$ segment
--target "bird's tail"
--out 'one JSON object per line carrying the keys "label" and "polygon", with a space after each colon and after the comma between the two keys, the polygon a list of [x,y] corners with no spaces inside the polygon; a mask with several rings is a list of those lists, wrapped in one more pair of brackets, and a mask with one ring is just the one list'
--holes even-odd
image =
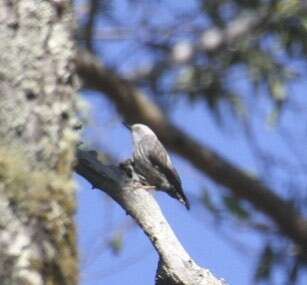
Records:
{"label": "bird's tail", "polygon": [[183,204],[187,209],[188,210],[190,210],[190,203],[186,196],[185,195],[182,189],[180,188],[181,189],[176,189],[174,192],[174,190],[169,192],[170,196],[171,196],[176,199],[180,201],[179,202]]}
{"label": "bird's tail", "polygon": [[177,192],[176,197],[179,201],[180,202],[188,209],[186,210],[190,210],[190,205],[189,201],[185,195],[184,193],[178,193]]}

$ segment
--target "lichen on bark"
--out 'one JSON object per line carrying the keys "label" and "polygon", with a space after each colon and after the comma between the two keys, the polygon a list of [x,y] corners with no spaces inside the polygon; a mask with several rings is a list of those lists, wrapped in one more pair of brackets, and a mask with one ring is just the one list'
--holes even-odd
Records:
{"label": "lichen on bark", "polygon": [[57,6],[57,1],[13,0],[9,1],[0,1],[0,173],[0,273],[0,284],[76,284],[78,277],[78,264],[73,217],[75,209],[75,195],[72,174],[75,146],[78,139],[78,134],[75,127],[78,123],[78,100],[75,95],[78,85],[74,72],[74,63],[75,51],[73,37],[73,22],[71,1],[61,1],[61,7]]}

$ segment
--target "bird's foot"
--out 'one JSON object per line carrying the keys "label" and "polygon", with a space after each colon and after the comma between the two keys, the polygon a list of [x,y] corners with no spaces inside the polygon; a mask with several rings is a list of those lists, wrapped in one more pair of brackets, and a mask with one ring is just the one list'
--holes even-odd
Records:
{"label": "bird's foot", "polygon": [[133,176],[133,168],[132,161],[133,160],[129,159],[125,161],[120,163],[119,166],[120,169],[124,171],[129,178],[132,178]]}

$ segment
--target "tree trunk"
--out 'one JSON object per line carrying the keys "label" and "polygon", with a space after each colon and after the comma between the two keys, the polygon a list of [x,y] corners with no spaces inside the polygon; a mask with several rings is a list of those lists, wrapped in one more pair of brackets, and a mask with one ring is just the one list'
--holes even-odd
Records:
{"label": "tree trunk", "polygon": [[73,218],[75,207],[75,196],[72,178],[72,166],[75,144],[78,137],[75,129],[77,109],[75,95],[77,85],[73,76],[74,70],[73,60],[75,53],[72,36],[73,24],[71,2],[66,0],[39,1],[35,0],[1,0],[0,6],[0,167],[0,284],[30,284],[77,284],[78,264]]}

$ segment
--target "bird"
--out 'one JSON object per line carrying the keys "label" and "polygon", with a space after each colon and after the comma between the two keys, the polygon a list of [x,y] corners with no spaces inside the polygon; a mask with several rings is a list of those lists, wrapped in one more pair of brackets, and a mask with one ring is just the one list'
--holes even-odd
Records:
{"label": "bird", "polygon": [[131,131],[133,140],[134,148],[132,160],[133,167],[136,173],[151,186],[155,189],[165,192],[183,204],[189,211],[190,205],[189,201],[183,192],[181,180],[166,150],[154,132],[146,125],[137,123],[137,124],[130,125],[124,122],[123,124]]}

